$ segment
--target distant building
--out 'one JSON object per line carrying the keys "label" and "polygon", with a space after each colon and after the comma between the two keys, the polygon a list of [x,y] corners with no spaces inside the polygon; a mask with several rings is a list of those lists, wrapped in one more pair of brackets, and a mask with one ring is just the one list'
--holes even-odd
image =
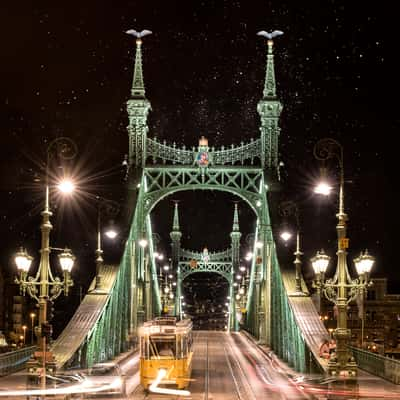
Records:
{"label": "distant building", "polygon": [[18,343],[20,337],[23,333],[22,325],[28,325],[29,321],[29,315],[27,307],[27,297],[20,294],[19,288],[16,284],[6,281],[4,288],[4,328],[3,332],[8,340],[9,344]]}
{"label": "distant building", "polygon": [[[349,303],[348,312],[348,327],[351,331],[351,344],[378,353],[400,358],[400,294],[391,294],[387,293],[387,278],[376,278],[372,279],[373,285],[368,288],[363,310],[361,301]],[[329,331],[333,331],[336,327],[336,319],[333,304],[323,298],[321,301],[321,308],[320,315]]]}

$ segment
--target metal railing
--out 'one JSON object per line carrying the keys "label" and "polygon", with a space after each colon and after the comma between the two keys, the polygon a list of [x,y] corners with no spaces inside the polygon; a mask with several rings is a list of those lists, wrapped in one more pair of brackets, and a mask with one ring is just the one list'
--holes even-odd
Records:
{"label": "metal railing", "polygon": [[374,375],[380,376],[380,377],[396,384],[400,384],[400,360],[398,360],[370,352],[365,350],[350,346],[352,352],[357,364],[359,368],[364,370]]}
{"label": "metal railing", "polygon": [[28,347],[25,347],[21,349],[0,354],[0,376],[6,375],[21,369],[25,366],[24,365],[29,359],[35,350],[37,346],[32,346]]}

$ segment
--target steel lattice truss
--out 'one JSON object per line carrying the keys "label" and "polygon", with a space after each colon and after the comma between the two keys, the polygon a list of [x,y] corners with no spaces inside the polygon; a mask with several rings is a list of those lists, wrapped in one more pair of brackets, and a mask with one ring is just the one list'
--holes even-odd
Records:
{"label": "steel lattice truss", "polygon": [[212,272],[217,273],[226,278],[229,283],[233,274],[232,267],[232,262],[207,262],[209,263],[202,262],[198,262],[195,268],[191,267],[190,262],[182,261],[179,264],[181,275],[181,279],[184,280],[188,276],[194,273],[201,272]]}
{"label": "steel lattice truss", "polygon": [[243,167],[230,167],[210,168],[204,169],[193,167],[175,167],[171,166],[165,167],[148,167],[144,169],[144,174],[147,189],[144,195],[144,214],[148,213],[158,201],[170,194],[180,191],[197,189],[226,191],[237,195],[247,201],[256,212],[259,207],[262,200],[262,196],[259,190],[261,182],[263,178],[263,172],[261,168]]}

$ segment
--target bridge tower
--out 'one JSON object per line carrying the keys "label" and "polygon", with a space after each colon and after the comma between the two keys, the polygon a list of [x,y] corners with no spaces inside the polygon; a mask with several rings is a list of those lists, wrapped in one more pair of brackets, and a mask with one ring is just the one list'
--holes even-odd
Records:
{"label": "bridge tower", "polygon": [[278,154],[280,129],[279,122],[280,117],[283,106],[277,97],[275,75],[273,48],[273,41],[268,39],[267,61],[263,95],[262,99],[258,103],[257,110],[260,116],[261,122],[260,133],[261,131],[261,144],[262,148],[261,153],[261,163],[264,170],[269,171],[269,175],[277,174],[279,165],[279,156]]}
{"label": "bridge tower", "polygon": [[[127,101],[128,124],[127,128],[129,143],[128,170],[129,172],[129,187],[132,199],[132,205],[138,201],[137,196],[137,187],[140,187],[142,179],[142,171],[145,165],[147,136],[148,129],[147,120],[148,114],[151,109],[151,105],[149,101],[146,97],[143,75],[142,56],[142,40],[139,36],[136,40],[136,50],[132,85],[130,93],[130,97]],[[146,260],[145,249],[141,246],[136,246],[131,242],[131,256],[137,266],[131,270],[132,291],[131,318],[131,330],[136,331],[137,327],[143,323],[143,321],[150,317],[151,312],[151,296],[149,284],[151,277]],[[145,238],[145,222],[140,224],[134,223],[135,236]]]}
{"label": "bridge tower", "polygon": [[143,76],[142,59],[142,49],[141,51],[142,42],[141,38],[137,38],[136,43],[136,52],[133,79],[130,98],[127,102],[127,110],[129,121],[127,128],[129,139],[129,166],[133,167],[137,170],[144,168],[146,159],[146,142],[148,129],[147,122],[147,118],[148,114],[151,109],[151,105],[145,94],[145,89]]}

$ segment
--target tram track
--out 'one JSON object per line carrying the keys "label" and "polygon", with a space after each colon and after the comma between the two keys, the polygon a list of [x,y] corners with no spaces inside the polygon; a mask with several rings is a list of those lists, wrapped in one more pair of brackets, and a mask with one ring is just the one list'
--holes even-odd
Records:
{"label": "tram track", "polygon": [[[256,397],[246,376],[243,370],[240,362],[231,344],[229,338],[224,346],[225,358],[235,386],[237,398],[239,400],[256,400]],[[235,374],[235,370],[239,372]]]}
{"label": "tram track", "polygon": [[164,394],[144,392],[140,385],[130,394],[129,399],[140,400],[208,400],[226,399],[233,400],[256,400],[267,396],[275,400],[286,400],[303,398],[309,400],[316,400],[320,398],[304,392],[291,383],[290,379],[285,378],[284,371],[280,371],[275,364],[272,357],[260,351],[246,338],[234,335],[222,337],[213,332],[197,332],[193,334],[196,344],[197,361],[194,362],[193,381],[188,390],[192,392],[189,396],[184,397],[173,393]]}
{"label": "tram track", "polygon": [[205,400],[208,400],[209,398],[209,337],[207,333],[206,337],[205,366],[204,388],[204,395],[203,399]]}

